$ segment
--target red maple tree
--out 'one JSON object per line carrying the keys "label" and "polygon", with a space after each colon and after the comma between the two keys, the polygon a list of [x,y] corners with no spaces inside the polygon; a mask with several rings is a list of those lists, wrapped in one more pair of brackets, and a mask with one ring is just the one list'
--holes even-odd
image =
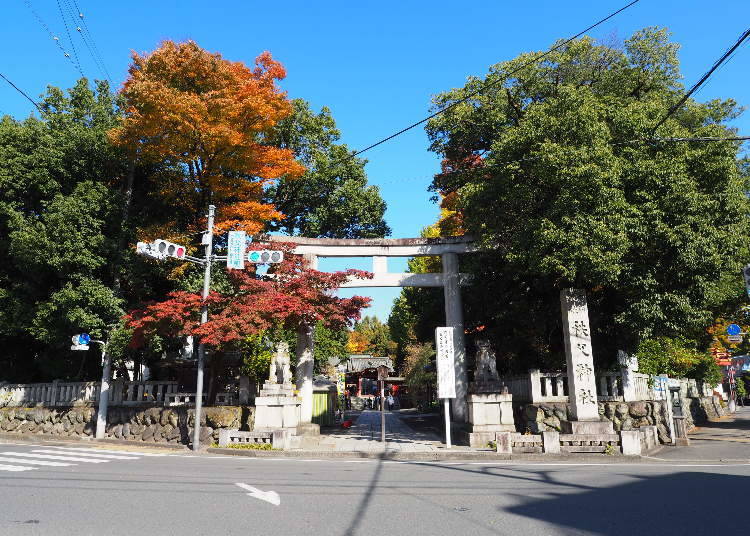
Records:
{"label": "red maple tree", "polygon": [[[367,279],[372,277],[371,273],[358,270],[350,270],[328,273],[311,269],[304,257],[290,253],[295,245],[275,243],[273,247],[284,251],[284,261],[270,267],[267,274],[259,274],[253,264],[243,270],[230,270],[228,274],[232,290],[226,293],[210,292],[206,300],[209,310],[208,322],[200,325],[200,312],[203,301],[199,293],[181,291],[169,293],[166,301],[146,303],[125,315],[126,325],[134,331],[129,347],[136,348],[142,347],[150,337],[156,334],[169,337],[192,335],[199,342],[224,350],[247,337],[273,327],[297,328],[301,323],[314,324],[321,322],[330,328],[342,328],[359,319],[361,310],[369,305],[370,298],[358,296],[342,298],[335,296],[335,290],[351,277]],[[252,243],[248,250],[264,249],[262,244]]]}

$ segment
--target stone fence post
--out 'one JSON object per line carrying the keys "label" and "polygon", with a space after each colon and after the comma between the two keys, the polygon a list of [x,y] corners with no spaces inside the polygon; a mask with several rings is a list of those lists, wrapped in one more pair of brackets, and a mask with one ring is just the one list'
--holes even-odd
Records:
{"label": "stone fence post", "polygon": [[122,379],[118,378],[112,382],[111,386],[111,390],[110,403],[113,405],[121,405],[123,401],[123,393],[124,383]]}
{"label": "stone fence post", "polygon": [[541,384],[541,374],[539,369],[530,369],[529,372],[529,391],[531,402],[535,403],[540,401],[542,397]]}
{"label": "stone fence post", "polygon": [[55,407],[57,403],[58,394],[59,388],[58,383],[59,385],[59,380],[55,379],[57,380],[53,380],[50,394],[48,403],[50,407]]}
{"label": "stone fence post", "polygon": [[621,370],[622,386],[623,390],[622,395],[625,402],[635,401],[638,399],[635,382],[634,371],[629,368],[623,367]]}

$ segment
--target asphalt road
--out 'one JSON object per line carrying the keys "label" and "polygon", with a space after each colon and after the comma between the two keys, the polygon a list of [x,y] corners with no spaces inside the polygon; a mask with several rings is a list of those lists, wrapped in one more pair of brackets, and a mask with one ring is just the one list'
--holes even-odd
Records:
{"label": "asphalt road", "polygon": [[144,455],[142,451],[114,448],[60,447],[0,443],[0,535],[250,535],[345,535],[473,535],[496,534],[551,535],[564,534],[645,535],[746,533],[747,519],[743,506],[750,480],[749,463],[709,463],[657,462],[597,464],[509,462],[393,462],[377,460],[319,460],[200,456],[185,454]]}

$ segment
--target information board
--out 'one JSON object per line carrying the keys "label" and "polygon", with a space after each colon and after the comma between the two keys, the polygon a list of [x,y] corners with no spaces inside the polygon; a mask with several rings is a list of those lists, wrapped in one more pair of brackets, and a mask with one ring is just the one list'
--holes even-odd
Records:
{"label": "information board", "polygon": [[455,356],[453,336],[453,328],[449,327],[438,327],[436,330],[436,337],[438,388],[438,397],[443,399],[456,397],[455,381]]}

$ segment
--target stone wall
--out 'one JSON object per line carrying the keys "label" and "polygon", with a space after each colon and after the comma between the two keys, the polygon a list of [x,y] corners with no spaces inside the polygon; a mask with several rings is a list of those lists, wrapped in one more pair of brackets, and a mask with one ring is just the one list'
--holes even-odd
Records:
{"label": "stone wall", "polygon": [[727,409],[722,405],[718,396],[709,396],[705,397],[700,397],[682,398],[683,409],[683,413],[686,418],[686,425],[689,430],[697,426],[703,425],[711,419],[716,419],[727,414]]}
{"label": "stone wall", "polygon": [[[194,410],[183,407],[168,408],[158,407],[145,409],[118,407],[110,407],[108,413],[106,437],[119,439],[170,444],[189,444],[192,438],[195,419]],[[96,408],[89,406],[67,408],[0,408],[0,432],[9,432],[29,435],[38,434],[54,437],[93,437],[96,423]],[[230,428],[245,430],[253,430],[255,408],[244,406],[203,407],[201,418],[201,443],[217,442],[219,429]]]}
{"label": "stone wall", "polygon": [[[670,441],[670,428],[667,423],[667,410],[665,401],[640,401],[636,402],[598,402],[600,419],[611,421],[615,432],[633,430],[643,426],[656,425],[658,431],[659,439],[663,444]],[[561,420],[570,420],[570,406],[566,403],[541,403],[539,404],[526,404],[514,408],[516,426],[519,432],[529,432],[536,434],[546,431],[561,431]]]}

